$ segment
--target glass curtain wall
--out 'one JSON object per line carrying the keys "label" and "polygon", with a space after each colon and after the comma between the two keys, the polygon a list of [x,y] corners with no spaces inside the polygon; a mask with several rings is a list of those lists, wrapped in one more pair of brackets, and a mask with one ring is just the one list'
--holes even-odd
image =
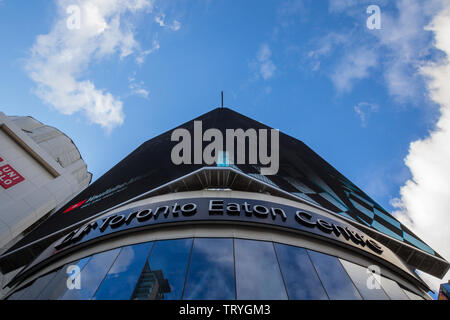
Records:
{"label": "glass curtain wall", "polygon": [[231,238],[189,238],[183,239],[156,241],[127,246],[99,253],[68,264],[43,276],[9,296],[10,300],[62,299],[67,300],[130,300],[172,300],[189,299],[204,300],[208,299],[223,300],[248,299],[283,300],[287,299],[298,300],[381,300],[392,299],[396,300],[421,299],[421,297],[402,287],[396,282],[382,275],[375,275],[367,268],[336,257],[308,249],[267,241],[237,239]]}

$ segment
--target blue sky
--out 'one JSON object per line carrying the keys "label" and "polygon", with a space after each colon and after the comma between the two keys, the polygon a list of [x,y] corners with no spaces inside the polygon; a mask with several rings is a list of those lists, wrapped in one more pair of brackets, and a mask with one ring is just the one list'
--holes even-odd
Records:
{"label": "blue sky", "polygon": [[[449,10],[447,1],[330,0],[244,1],[216,0],[133,1],[77,0],[46,1],[2,0],[0,4],[0,110],[9,115],[30,115],[61,130],[73,139],[96,179],[143,142],[220,105],[220,90],[224,91],[226,106],[286,133],[304,142],[387,209],[398,213],[420,235],[445,256],[439,247],[444,237],[432,238],[417,226],[424,221],[433,220],[431,215],[424,217],[412,199],[417,194],[429,194],[422,203],[449,195],[448,182],[442,179],[443,194],[430,189],[426,177],[444,177],[450,174],[447,162],[450,142],[446,133],[432,149],[409,147],[413,141],[422,141],[425,146],[433,145],[436,132],[448,128],[445,118],[447,105],[439,79],[448,76],[446,49],[448,43],[436,41],[447,29],[443,19]],[[371,14],[366,12],[369,5],[378,5],[381,10],[381,29],[369,30],[366,23]],[[69,28],[67,24],[72,14],[65,11],[71,4],[80,8],[81,28]],[[436,208],[441,218],[450,206],[447,200]],[[422,158],[429,151],[438,152],[430,158]],[[434,174],[426,171],[433,166],[440,169]],[[435,21],[434,29],[425,28]],[[437,165],[432,159],[444,159]],[[438,153],[444,148],[444,155]]]}

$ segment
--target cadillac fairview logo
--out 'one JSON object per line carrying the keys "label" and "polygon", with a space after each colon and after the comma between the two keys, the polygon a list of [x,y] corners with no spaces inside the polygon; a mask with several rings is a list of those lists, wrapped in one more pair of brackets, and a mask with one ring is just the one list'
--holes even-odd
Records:
{"label": "cadillac fairview logo", "polygon": [[145,175],[144,175],[133,178],[126,182],[115,186],[106,190],[106,191],[100,193],[92,196],[77,203],[71,205],[62,212],[66,213],[74,210],[78,208],[83,207],[83,208],[98,202],[102,200],[110,197],[116,194],[125,190],[131,184],[145,177]]}

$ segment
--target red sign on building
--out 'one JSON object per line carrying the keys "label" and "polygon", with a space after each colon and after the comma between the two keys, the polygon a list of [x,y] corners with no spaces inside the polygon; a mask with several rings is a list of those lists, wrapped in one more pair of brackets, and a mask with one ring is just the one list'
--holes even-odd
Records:
{"label": "red sign on building", "polygon": [[87,200],[88,199],[84,200],[78,203],[73,205],[66,209],[63,213],[66,213],[75,209],[79,207],[84,204]]}
{"label": "red sign on building", "polygon": [[0,185],[5,189],[7,189],[25,180],[22,176],[9,165],[5,165],[0,167]]}

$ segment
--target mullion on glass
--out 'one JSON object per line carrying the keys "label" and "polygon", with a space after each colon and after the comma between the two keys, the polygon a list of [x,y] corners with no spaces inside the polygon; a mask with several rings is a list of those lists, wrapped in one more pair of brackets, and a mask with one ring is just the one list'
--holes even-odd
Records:
{"label": "mullion on glass", "polygon": [[[105,251],[92,256],[92,257],[83,269],[84,270],[80,273],[81,281],[81,288],[76,290],[69,290],[64,293],[59,299],[66,300],[87,300],[91,298],[96,290],[100,284],[100,281],[103,280],[106,271],[113,262],[117,256],[120,250],[116,248],[111,250]],[[105,266],[107,268],[101,268]]]}
{"label": "mullion on glass", "polygon": [[281,273],[284,278],[287,292],[289,299],[296,300],[329,300],[328,296],[315,269],[313,264],[304,248],[279,243],[275,243],[274,246],[276,255],[279,262]]}
{"label": "mullion on glass", "polygon": [[77,265],[80,269],[81,273],[85,267],[92,257],[91,255],[87,257],[83,258],[70,263],[66,264],[59,270],[54,278],[47,285],[36,298],[40,300],[58,299],[66,292],[67,288],[66,282],[68,278],[67,267],[71,265]]}
{"label": "mullion on glass", "polygon": [[281,275],[280,269],[276,260],[273,246],[270,242],[264,241],[240,239],[235,239],[236,265],[237,299],[250,299],[257,300],[261,299],[270,300],[286,300],[287,296]]}
{"label": "mullion on glass", "polygon": [[122,247],[121,251],[114,262],[109,269],[97,290],[92,299],[99,300],[122,300],[131,299],[138,283],[154,243],[151,241]]}
{"label": "mullion on glass", "polygon": [[94,299],[95,296],[97,292],[101,286],[108,274],[111,269],[117,260],[121,253],[124,247],[121,247],[117,255],[112,263],[109,267],[103,278],[100,282],[100,283],[95,291],[92,295],[91,300]]}
{"label": "mullion on glass", "polygon": [[290,300],[289,295],[289,293],[287,289],[285,278],[283,274],[283,271],[280,264],[278,257],[277,252],[275,248],[275,245],[272,241],[272,245],[274,250],[276,261],[277,261],[281,276],[281,277],[283,281],[284,289],[285,289],[288,300]]}
{"label": "mullion on glass", "polygon": [[190,250],[188,262],[186,270],[186,274],[185,274],[183,286],[181,298],[182,300],[184,297],[184,295],[186,283],[189,271],[191,259],[192,257],[192,253],[194,245],[195,239],[197,238],[193,238]]}
{"label": "mullion on glass", "polygon": [[[153,249],[148,261],[149,272],[158,280],[158,284],[164,285],[159,288],[164,291],[159,291],[157,299],[178,300],[182,298],[186,276],[188,263],[191,252],[193,238],[188,238],[186,239],[182,239],[164,240],[156,241]],[[160,279],[164,283],[159,283]]]}
{"label": "mullion on glass", "polygon": [[339,262],[337,257],[332,256],[311,250],[307,250],[309,255],[310,256],[328,295],[333,300],[360,300],[362,298],[340,262]]}

